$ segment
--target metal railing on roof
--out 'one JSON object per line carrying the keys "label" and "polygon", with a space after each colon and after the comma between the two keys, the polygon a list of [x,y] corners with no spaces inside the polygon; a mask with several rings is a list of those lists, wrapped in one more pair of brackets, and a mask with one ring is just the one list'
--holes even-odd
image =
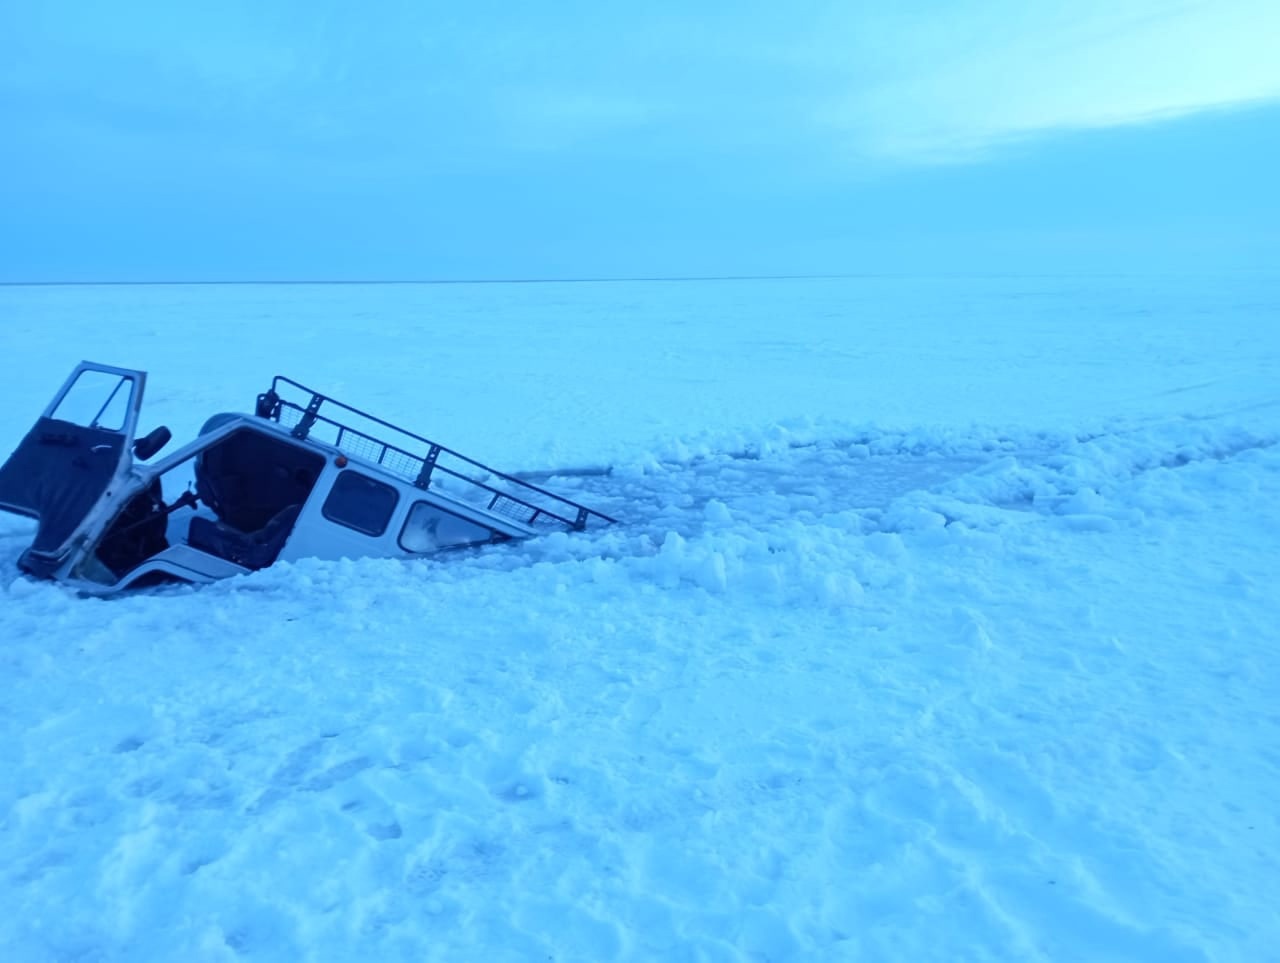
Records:
{"label": "metal railing on roof", "polygon": [[[499,514],[531,527],[539,524],[562,525],[574,530],[584,530],[591,518],[614,523],[613,518],[533,484],[497,470],[438,443],[320,393],[286,377],[276,375],[268,392],[258,396],[256,414],[290,428],[294,437],[328,444],[349,456],[377,466],[425,489],[434,487],[492,513]],[[305,402],[284,397],[282,389],[305,396]],[[350,422],[359,420],[360,428]]]}

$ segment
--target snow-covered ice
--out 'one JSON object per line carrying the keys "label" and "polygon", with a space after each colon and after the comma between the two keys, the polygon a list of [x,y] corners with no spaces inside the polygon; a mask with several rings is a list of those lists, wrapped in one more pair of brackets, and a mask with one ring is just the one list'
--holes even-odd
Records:
{"label": "snow-covered ice", "polygon": [[142,430],[165,422],[182,441],[214,410],[245,409],[279,371],[506,469],[566,473],[547,483],[623,520],[618,526],[428,561],[299,562],[211,586],[97,601],[19,576],[14,566],[31,524],[0,515],[0,958],[8,960],[1280,960],[1280,817],[1280,277],[877,278],[789,281],[511,285],[0,287],[0,449],[11,450],[69,369],[82,357],[151,371]]}

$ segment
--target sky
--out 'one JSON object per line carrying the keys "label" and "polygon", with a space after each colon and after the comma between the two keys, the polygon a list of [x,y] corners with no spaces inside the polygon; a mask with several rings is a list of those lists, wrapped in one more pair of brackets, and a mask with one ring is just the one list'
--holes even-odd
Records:
{"label": "sky", "polygon": [[371,280],[1150,269],[1269,269],[1280,246],[1280,191],[1270,170],[1280,153],[1280,5],[1263,0],[1038,3],[986,0],[896,5],[849,2],[562,3],[557,5],[309,2],[46,1],[0,5],[0,280]]}

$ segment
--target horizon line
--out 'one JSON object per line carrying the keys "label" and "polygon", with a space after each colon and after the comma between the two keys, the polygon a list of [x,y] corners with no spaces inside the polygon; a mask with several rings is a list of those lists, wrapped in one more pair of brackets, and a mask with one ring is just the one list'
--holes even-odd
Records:
{"label": "horizon line", "polygon": [[[192,280],[0,280],[0,287],[189,286],[376,286],[493,285],[663,283],[738,281],[839,280],[885,278],[1023,277],[1106,277],[1179,275],[1184,272],[1170,270],[1144,271],[1093,270],[1079,271],[929,271],[921,272],[899,271],[778,274],[668,275],[572,277],[389,279],[214,279]],[[1270,273],[1269,269],[1258,267],[1237,267],[1210,271],[1211,274]]]}
{"label": "horizon line", "polygon": [[891,276],[887,273],[865,272],[861,273],[679,275],[571,277],[455,278],[411,279],[403,278],[377,279],[334,279],[322,280],[297,278],[260,280],[243,279],[163,280],[40,280],[0,281],[0,287],[21,286],[127,286],[310,285],[420,285],[606,283],[773,280],[809,280]]}

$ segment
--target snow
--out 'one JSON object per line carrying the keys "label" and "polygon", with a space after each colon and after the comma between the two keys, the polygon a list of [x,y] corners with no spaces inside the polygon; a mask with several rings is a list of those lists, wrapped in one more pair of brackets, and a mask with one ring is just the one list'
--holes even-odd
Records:
{"label": "snow", "polygon": [[580,469],[546,483],[623,520],[613,527],[425,561],[303,561],[206,587],[94,601],[16,573],[30,522],[0,515],[0,901],[0,957],[17,960],[533,960],[1258,960],[1278,958],[1280,638],[1280,278],[1188,277],[963,278],[516,285],[0,287],[0,375],[6,388],[0,444],[7,452],[81,357],[151,371],[142,429],[166,422],[182,441],[215,410],[246,409],[279,371],[507,469]]}

